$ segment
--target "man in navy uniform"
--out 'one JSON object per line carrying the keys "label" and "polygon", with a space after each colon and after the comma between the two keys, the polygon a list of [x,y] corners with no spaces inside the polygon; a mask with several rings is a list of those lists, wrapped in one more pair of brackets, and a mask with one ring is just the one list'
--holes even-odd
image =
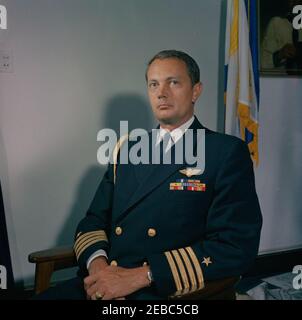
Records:
{"label": "man in navy uniform", "polygon": [[[188,54],[179,51],[167,50],[159,53],[152,58],[148,65],[146,76],[149,97],[153,112],[160,125],[156,143],[159,144],[165,136],[169,136],[167,147],[172,149],[183,140],[183,136],[187,129],[205,129],[205,168],[203,172],[184,162],[180,164],[143,165],[119,164],[117,155],[115,163],[109,165],[85,218],[79,223],[76,233],[74,248],[83,280],[77,280],[77,286],[88,299],[164,299],[196,292],[207,286],[207,281],[242,275],[250,266],[257,254],[258,250],[262,218],[255,189],[253,167],[247,145],[238,138],[217,133],[203,127],[194,115],[194,105],[202,91],[198,65]],[[115,154],[118,155],[125,139],[116,146]],[[198,141],[193,138],[194,150]]]}

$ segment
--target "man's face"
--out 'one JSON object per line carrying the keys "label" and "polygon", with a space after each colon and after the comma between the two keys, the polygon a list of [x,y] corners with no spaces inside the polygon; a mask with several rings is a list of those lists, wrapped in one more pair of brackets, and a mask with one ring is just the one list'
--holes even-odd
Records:
{"label": "man's face", "polygon": [[183,61],[176,58],[167,58],[165,59],[157,59],[153,61],[148,70],[147,75],[148,94],[154,115],[160,123],[172,126],[178,126],[190,119],[194,111],[193,101],[195,102],[201,93],[202,89],[201,83],[195,84],[193,87],[188,73],[186,65]]}

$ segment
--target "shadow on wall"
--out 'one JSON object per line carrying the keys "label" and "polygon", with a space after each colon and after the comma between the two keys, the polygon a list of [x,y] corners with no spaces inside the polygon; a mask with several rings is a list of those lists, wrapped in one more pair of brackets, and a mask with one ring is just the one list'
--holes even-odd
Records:
{"label": "shadow on wall", "polygon": [[92,200],[95,193],[98,185],[101,179],[105,172],[105,167],[101,166],[93,166],[88,168],[80,180],[75,193],[74,198],[73,204],[67,217],[64,225],[59,233],[57,238],[56,245],[60,246],[65,245],[71,245],[73,242],[73,238],[75,233],[75,229],[78,223],[84,216],[89,205]]}
{"label": "shadow on wall", "polygon": [[[100,129],[109,128],[116,131],[118,139],[120,133],[119,129],[120,125],[120,121],[128,121],[129,125],[129,132],[135,128],[141,128],[149,130],[154,126],[154,122],[151,109],[147,101],[140,96],[133,94],[120,94],[110,99],[104,108],[100,121]],[[72,244],[76,228],[81,219],[85,216],[87,210],[94,196],[104,174],[106,170],[106,166],[97,165],[87,168],[79,183],[74,196],[74,201],[66,220],[57,238],[56,245],[59,246]],[[95,154],[90,157],[96,158],[97,148]]]}
{"label": "shadow on wall", "polygon": [[110,128],[114,130],[119,134],[120,121],[128,121],[129,125],[129,132],[136,128],[141,128],[149,131],[153,128],[155,123],[151,108],[148,101],[142,97],[138,95],[134,94],[119,94],[108,101],[104,109],[104,117],[102,117],[103,128]]}

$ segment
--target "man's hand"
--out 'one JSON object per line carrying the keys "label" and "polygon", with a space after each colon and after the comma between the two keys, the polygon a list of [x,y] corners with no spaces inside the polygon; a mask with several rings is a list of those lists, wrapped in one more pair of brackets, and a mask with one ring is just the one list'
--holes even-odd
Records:
{"label": "man's hand", "polygon": [[[95,258],[90,264],[88,271],[90,276],[97,274],[99,272],[105,268],[108,267],[108,263],[106,258],[102,256]],[[90,287],[91,286],[86,285],[84,281],[84,287],[87,295],[87,299],[89,300],[93,298],[92,296],[87,293],[87,292]]]}
{"label": "man's hand", "polygon": [[84,281],[85,287],[87,287],[87,294],[94,299],[97,291],[102,297],[102,300],[106,300],[117,299],[122,298],[142,288],[146,287],[150,285],[147,275],[148,270],[149,272],[149,267],[147,266],[129,269],[120,267],[112,266],[107,266],[107,267],[96,273],[85,278]]}

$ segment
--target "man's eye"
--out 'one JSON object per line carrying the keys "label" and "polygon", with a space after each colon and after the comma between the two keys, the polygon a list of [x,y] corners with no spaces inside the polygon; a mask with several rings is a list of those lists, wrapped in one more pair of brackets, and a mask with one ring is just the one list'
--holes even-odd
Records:
{"label": "man's eye", "polygon": [[155,88],[157,84],[155,83],[150,83],[149,86],[151,88]]}
{"label": "man's eye", "polygon": [[170,84],[171,83],[173,85],[175,85],[179,83],[177,80],[171,80]]}

